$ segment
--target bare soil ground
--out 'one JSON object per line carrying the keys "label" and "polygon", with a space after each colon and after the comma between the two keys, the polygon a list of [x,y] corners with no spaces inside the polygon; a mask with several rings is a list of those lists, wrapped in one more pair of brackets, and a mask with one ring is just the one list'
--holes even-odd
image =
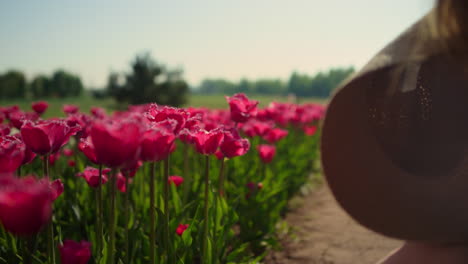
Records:
{"label": "bare soil ground", "polygon": [[402,245],[402,241],[391,239],[380,235],[366,229],[358,224],[343,211],[336,202],[326,184],[322,185],[302,199],[302,205],[288,214],[286,220],[289,225],[295,230],[294,235],[295,239],[289,236],[282,241],[284,247],[282,251],[277,252],[273,252],[266,258],[266,263],[271,264],[281,263],[290,264],[308,263],[313,264],[373,264],[387,255],[396,248]]}

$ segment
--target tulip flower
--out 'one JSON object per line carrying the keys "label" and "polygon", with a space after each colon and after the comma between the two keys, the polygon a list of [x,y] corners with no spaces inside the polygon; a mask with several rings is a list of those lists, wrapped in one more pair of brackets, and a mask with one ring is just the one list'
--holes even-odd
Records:
{"label": "tulip flower", "polygon": [[72,157],[74,153],[73,152],[71,149],[67,148],[65,148],[64,150],[63,148],[62,154],[63,152],[64,156],[68,157]]}
{"label": "tulip flower", "polygon": [[128,167],[122,168],[120,170],[121,173],[127,177],[131,178],[135,177],[136,173],[138,170],[143,164],[144,163],[140,160],[138,160],[138,161]]}
{"label": "tulip flower", "polygon": [[184,178],[183,177],[174,175],[175,176],[169,176],[168,179],[168,184],[172,183],[175,184],[176,187],[180,186],[184,181]]}
{"label": "tulip flower", "polygon": [[195,147],[198,152],[204,155],[210,155],[215,153],[218,149],[223,139],[224,135],[223,131],[219,130],[206,131],[206,130],[201,129],[193,133],[193,139],[195,143]]}
{"label": "tulip flower", "polygon": [[82,138],[78,144],[78,148],[89,160],[95,164],[100,164],[100,163],[97,159],[94,147],[94,145],[93,145],[90,137],[86,138]]}
{"label": "tulip flower", "polygon": [[[120,172],[116,175],[117,177],[117,189],[122,193],[126,193],[127,189],[127,184],[130,183],[132,179],[128,178],[128,183],[127,182],[127,178]],[[116,176],[112,176],[110,177],[114,177]]]}
{"label": "tulip flower", "polygon": [[304,126],[303,129],[304,133],[309,136],[313,136],[316,132],[317,130],[317,126]]}
{"label": "tulip flower", "polygon": [[37,233],[50,221],[52,210],[52,200],[53,196],[50,184],[47,180],[37,180],[31,176],[20,178],[16,178],[12,176],[2,180],[0,187],[0,222],[7,231],[16,235],[29,236]]}
{"label": "tulip flower", "polygon": [[65,240],[62,245],[59,245],[60,257],[62,264],[87,264],[91,256],[91,243],[86,241],[76,242],[72,240]]}
{"label": "tulip flower", "polygon": [[98,107],[91,107],[90,111],[93,117],[94,116],[95,118],[102,119],[106,117],[106,114],[105,109]]}
{"label": "tulip flower", "polygon": [[9,126],[5,124],[0,124],[0,136],[6,136],[10,134],[11,130]]}
{"label": "tulip flower", "polygon": [[228,158],[232,158],[237,156],[241,156],[245,154],[246,154],[250,147],[250,142],[246,139],[241,138],[238,133],[236,129],[232,129],[230,130],[226,130],[224,133],[224,139],[221,145],[220,144],[220,149],[224,156]]}
{"label": "tulip flower", "polygon": [[11,173],[17,170],[22,164],[23,160],[25,156],[26,146],[21,140],[16,137],[12,136],[2,136],[0,139],[0,173]]}
{"label": "tulip flower", "polygon": [[258,145],[257,148],[260,157],[263,163],[270,163],[273,159],[276,153],[276,149],[275,146],[269,145]]}
{"label": "tulip flower", "polygon": [[101,121],[101,120],[94,122],[91,128],[90,135],[92,144],[93,144],[96,156],[96,160],[103,164],[113,168],[122,167],[126,165],[134,163],[137,160],[140,148],[140,145],[142,138],[140,125],[135,122],[126,119],[118,121],[114,120]]}
{"label": "tulip flower", "polygon": [[189,113],[183,109],[171,107],[163,106],[165,107],[160,107],[153,103],[146,114],[146,116],[150,121],[155,122],[159,122],[171,119],[177,121],[176,125],[174,129],[174,133],[177,134],[185,127],[185,122],[189,117]]}
{"label": "tulip flower", "polygon": [[75,105],[70,104],[66,105],[68,104],[65,105],[64,104],[62,109],[64,113],[68,115],[75,114],[79,111],[79,107]]}
{"label": "tulip flower", "polygon": [[249,100],[245,94],[239,93],[231,97],[225,97],[228,103],[230,108],[231,118],[234,122],[238,123],[242,123],[246,122],[250,118],[256,116],[257,112],[257,106],[259,102],[254,100]]}
{"label": "tulip flower", "polygon": [[74,114],[73,114],[66,116],[65,120],[70,127],[76,127],[80,128],[76,134],[75,136],[78,138],[84,138],[88,137],[91,121],[92,121],[90,117],[84,114],[78,113]]}
{"label": "tulip flower", "polygon": [[280,128],[275,128],[271,130],[263,137],[266,141],[267,141],[272,144],[277,142],[282,139],[288,135],[288,131]]}
{"label": "tulip flower", "polygon": [[36,156],[36,155],[31,149],[26,146],[24,158],[22,162],[22,165],[28,164],[32,162]]}
{"label": "tulip flower", "polygon": [[37,102],[33,102],[31,106],[34,111],[38,114],[40,115],[44,113],[47,109],[49,105],[48,104],[47,102],[43,101],[39,101]]}
{"label": "tulip flower", "polygon": [[64,186],[61,180],[59,179],[57,179],[50,183],[51,193],[51,197],[53,202],[54,201],[62,194],[64,190]]}
{"label": "tulip flower", "polygon": [[179,224],[177,228],[176,227],[176,231],[177,235],[182,236],[185,231],[189,226],[189,224]]}
{"label": "tulip flower", "polygon": [[[32,162],[36,156],[37,155],[33,152],[25,145],[24,157],[22,161],[22,165],[28,164]],[[24,143],[23,141],[20,133],[17,133],[13,135],[13,136],[20,140]]]}
{"label": "tulip flower", "polygon": [[35,123],[27,120],[21,128],[21,134],[25,144],[35,153],[41,155],[47,155],[52,153],[56,153],[60,148],[68,142],[69,138],[77,132],[80,129],[76,127],[70,127],[65,121],[61,120],[51,120],[47,121],[42,121]]}
{"label": "tulip flower", "polygon": [[16,112],[12,112],[9,116],[9,119],[11,124],[14,127],[18,129],[22,129],[21,128],[26,121],[34,121],[38,120],[39,117],[37,113],[33,112],[29,112],[15,111]]}
{"label": "tulip flower", "polygon": [[[48,156],[48,162],[49,166],[53,166],[60,157],[60,153],[58,151],[57,153],[51,154]],[[44,157],[41,157],[41,159],[44,159]]]}
{"label": "tulip flower", "polygon": [[170,124],[155,123],[155,124],[149,126],[145,132],[143,133],[141,145],[141,159],[145,161],[152,161],[154,162],[163,160],[167,158],[175,149],[175,141],[176,137],[172,131],[168,127]]}
{"label": "tulip flower", "polygon": [[220,160],[224,160],[225,157],[221,150],[218,149],[215,153],[216,154],[214,154],[217,159]]}
{"label": "tulip flower", "polygon": [[[77,177],[81,177],[84,178],[89,186],[95,188],[99,186],[99,170],[95,168],[91,167],[87,166],[84,171],[76,174]],[[111,170],[112,169],[106,168],[102,170],[102,184],[105,184],[108,180],[108,174]]]}

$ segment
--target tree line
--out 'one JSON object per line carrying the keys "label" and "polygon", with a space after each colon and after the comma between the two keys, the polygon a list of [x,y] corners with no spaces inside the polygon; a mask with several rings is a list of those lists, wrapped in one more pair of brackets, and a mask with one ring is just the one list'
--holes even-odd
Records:
{"label": "tree line", "polygon": [[329,96],[336,87],[355,71],[353,67],[342,67],[338,68],[333,68],[325,72],[320,72],[312,76],[295,72],[292,73],[290,77],[286,82],[279,79],[263,79],[255,80],[241,79],[238,83],[223,79],[204,79],[201,83],[195,90],[199,94],[232,94],[240,92],[248,94],[258,94],[281,95],[294,94],[301,97],[320,97],[325,98]]}
{"label": "tree line", "polygon": [[113,97],[118,103],[141,104],[155,102],[159,104],[175,106],[180,106],[186,103],[189,90],[189,86],[183,78],[183,71],[179,69],[169,69],[162,64],[157,62],[149,53],[144,53],[136,56],[135,60],[131,64],[131,72],[121,73],[114,72],[109,75],[105,95]]}
{"label": "tree line", "polygon": [[17,70],[10,70],[4,73],[0,73],[0,100],[10,99],[29,98],[60,97],[79,96],[82,92],[84,88],[80,77],[72,73],[60,69],[54,72],[51,76],[41,75],[35,76],[32,80],[28,81],[24,73]]}

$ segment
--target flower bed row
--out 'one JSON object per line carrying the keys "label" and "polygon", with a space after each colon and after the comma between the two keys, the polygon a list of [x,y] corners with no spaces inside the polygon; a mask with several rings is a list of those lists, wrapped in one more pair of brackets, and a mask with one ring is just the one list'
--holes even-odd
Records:
{"label": "flower bed row", "polygon": [[153,104],[130,107],[127,111],[107,115],[102,108],[92,108],[90,115],[80,113],[77,106],[66,105],[62,108],[67,117],[44,120],[39,117],[47,110],[47,102],[37,102],[32,105],[34,112],[26,112],[14,106],[0,108],[0,221],[3,227],[0,237],[0,260],[6,263],[60,263],[97,263],[251,263],[262,259],[266,249],[276,246],[275,226],[284,212],[288,201],[306,181],[318,155],[317,146],[318,141],[317,124],[323,115],[323,107],[311,104],[299,105],[284,103],[273,103],[263,109],[257,109],[258,102],[249,99],[241,93],[227,98],[230,110],[212,110],[201,108],[175,108]]}

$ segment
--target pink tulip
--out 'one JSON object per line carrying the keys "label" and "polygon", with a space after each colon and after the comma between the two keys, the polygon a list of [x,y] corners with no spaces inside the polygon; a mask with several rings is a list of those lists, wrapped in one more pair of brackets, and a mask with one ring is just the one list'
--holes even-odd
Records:
{"label": "pink tulip", "polygon": [[62,245],[58,246],[60,253],[61,264],[87,264],[91,256],[91,243],[86,241],[76,242],[72,240],[65,240]]}

